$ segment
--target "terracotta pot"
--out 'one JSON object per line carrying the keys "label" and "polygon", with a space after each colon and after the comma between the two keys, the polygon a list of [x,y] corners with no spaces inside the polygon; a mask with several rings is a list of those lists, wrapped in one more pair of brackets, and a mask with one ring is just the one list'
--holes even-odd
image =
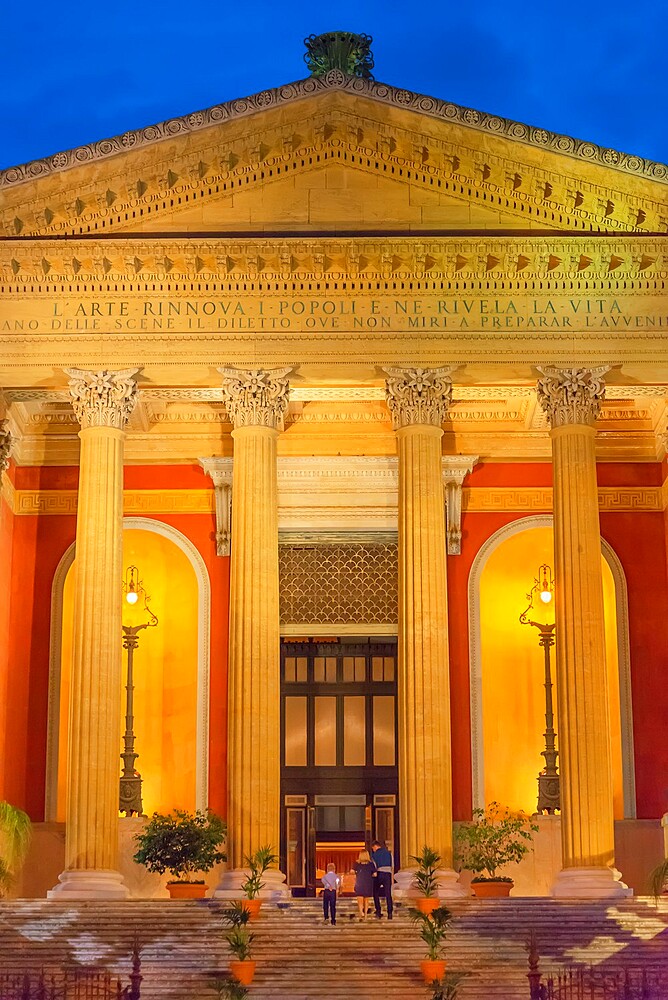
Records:
{"label": "terracotta pot", "polygon": [[441,905],[441,900],[437,897],[417,897],[414,901],[416,908],[422,913],[428,915],[430,914]]}
{"label": "terracotta pot", "polygon": [[445,972],[446,964],[445,960],[434,960],[426,959],[421,961],[420,965],[423,978],[425,983],[429,984],[436,980],[440,981],[443,977]]}
{"label": "terracotta pot", "polygon": [[167,884],[167,889],[172,899],[200,899],[205,897],[209,887],[203,883],[173,882]]}
{"label": "terracotta pot", "polygon": [[514,885],[513,881],[497,881],[492,880],[480,882],[471,882],[471,888],[474,895],[479,898],[499,898],[508,897]]}
{"label": "terracotta pot", "polygon": [[262,902],[261,898],[255,898],[251,899],[245,898],[239,901],[241,906],[250,914],[250,919],[256,918],[259,914]]}
{"label": "terracotta pot", "polygon": [[230,960],[229,965],[231,975],[240,983],[246,986],[251,984],[253,980],[255,972],[256,964],[255,960],[247,959],[249,960]]}

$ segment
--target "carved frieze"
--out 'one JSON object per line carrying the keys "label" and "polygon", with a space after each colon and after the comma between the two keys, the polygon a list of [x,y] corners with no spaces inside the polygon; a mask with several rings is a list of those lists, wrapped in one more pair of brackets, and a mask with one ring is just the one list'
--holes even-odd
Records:
{"label": "carved frieze", "polygon": [[[396,281],[410,276],[417,291],[438,291],[443,277],[460,289],[522,292],[562,290],[565,275],[571,280],[574,294],[579,289],[621,292],[619,278],[642,279],[642,286],[628,285],[628,291],[662,289],[662,272],[668,270],[668,239],[638,236],[588,237],[586,241],[555,233],[538,238],[529,233],[512,237],[414,237],[408,242],[394,238],[361,238],[357,241],[325,238],[319,240],[250,238],[242,244],[223,237],[165,241],[159,237],[134,240],[118,237],[104,242],[104,254],[89,243],[72,239],[65,243],[48,239],[18,244],[6,242],[0,246],[0,279],[8,289],[26,282],[39,286],[76,282],[80,286],[92,281],[111,292],[122,279],[129,293],[148,292],[147,281],[167,283],[175,295],[192,289],[193,280],[207,280],[210,290],[235,294],[243,288],[247,293],[275,291],[270,283],[280,277],[293,295],[302,289],[304,279],[323,279],[322,261],[327,261],[326,281],[333,282],[346,278],[354,291],[356,281]],[[147,313],[149,317],[160,315],[168,330],[167,320],[176,314],[165,311],[161,314]],[[429,271],[420,268],[420,259],[429,259]],[[490,255],[496,260],[492,270],[486,266]],[[52,312],[54,320],[62,318],[58,308]],[[584,256],[588,262],[584,270],[579,264]]]}
{"label": "carved frieze", "polygon": [[416,368],[386,368],[386,401],[392,417],[393,427],[397,429],[416,424],[424,424],[440,427],[445,418],[452,399],[452,383],[449,376],[453,369],[449,367],[430,369]]}
{"label": "carved frieze", "polygon": [[263,426],[281,430],[289,401],[289,382],[287,377],[293,369],[290,367],[267,371],[256,369],[246,370],[227,368],[218,368],[223,377],[223,397],[230,419],[236,428],[246,426]]}
{"label": "carved frieze", "polygon": [[7,421],[3,418],[0,422],[0,473],[8,468],[10,455],[12,444],[12,436],[7,426]]}
{"label": "carved frieze", "polygon": [[537,384],[538,400],[553,428],[571,424],[580,424],[593,425],[598,417],[605,394],[605,385],[604,376],[609,370],[609,366],[602,366],[595,368],[563,368],[555,366],[537,367],[542,375]]}
{"label": "carved frieze", "polygon": [[136,383],[133,377],[139,369],[134,368],[121,371],[85,371],[77,369],[64,369],[68,376],[73,409],[82,428],[99,427],[110,427],[123,430],[135,404],[137,393]]}

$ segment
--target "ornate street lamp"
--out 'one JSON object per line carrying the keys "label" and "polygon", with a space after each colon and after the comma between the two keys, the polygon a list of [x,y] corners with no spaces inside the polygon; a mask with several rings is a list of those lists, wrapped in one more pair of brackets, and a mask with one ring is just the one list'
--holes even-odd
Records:
{"label": "ornate street lamp", "polygon": [[560,809],[560,781],[557,763],[558,752],[555,747],[556,735],[554,727],[550,651],[555,642],[556,623],[546,624],[532,620],[531,613],[535,614],[534,599],[538,598],[544,606],[548,606],[554,599],[554,580],[551,568],[546,564],[541,564],[531,590],[526,596],[529,602],[528,606],[519,618],[520,623],[533,626],[539,630],[539,645],[544,650],[545,724],[545,748],[542,752],[545,762],[545,766],[538,775],[538,792],[537,813],[551,814]]}
{"label": "ornate street lamp", "polygon": [[142,777],[135,767],[135,763],[139,755],[134,750],[135,743],[133,705],[133,662],[134,652],[138,647],[138,633],[143,629],[157,626],[159,620],[149,607],[150,596],[146,592],[139,576],[139,570],[134,564],[127,568],[122,586],[126,602],[132,607],[143,601],[142,617],[148,617],[146,621],[134,626],[122,626],[123,636],[123,647],[127,652],[126,701],[126,726],[123,740],[124,748],[120,756],[123,762],[119,793],[119,811],[127,816],[143,814],[142,795]]}

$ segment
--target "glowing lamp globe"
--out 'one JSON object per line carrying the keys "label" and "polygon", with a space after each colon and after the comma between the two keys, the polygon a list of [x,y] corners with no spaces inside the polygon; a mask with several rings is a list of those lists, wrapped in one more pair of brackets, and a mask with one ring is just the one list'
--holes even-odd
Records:
{"label": "glowing lamp globe", "polygon": [[138,594],[133,590],[129,590],[126,596],[126,602],[132,605],[136,604],[138,600]]}

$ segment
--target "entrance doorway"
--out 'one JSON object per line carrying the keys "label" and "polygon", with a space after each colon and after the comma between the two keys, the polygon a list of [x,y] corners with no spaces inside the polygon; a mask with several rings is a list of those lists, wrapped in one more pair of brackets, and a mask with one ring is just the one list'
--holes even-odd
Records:
{"label": "entrance doorway", "polygon": [[[328,862],[334,863],[339,874],[346,876],[360,851],[374,839],[385,840],[396,858],[398,850],[397,793],[396,640],[358,639],[347,641],[336,638],[283,642],[281,648],[281,767],[282,827],[281,862],[294,895],[315,895]],[[352,891],[352,878],[344,878],[343,891]]]}

